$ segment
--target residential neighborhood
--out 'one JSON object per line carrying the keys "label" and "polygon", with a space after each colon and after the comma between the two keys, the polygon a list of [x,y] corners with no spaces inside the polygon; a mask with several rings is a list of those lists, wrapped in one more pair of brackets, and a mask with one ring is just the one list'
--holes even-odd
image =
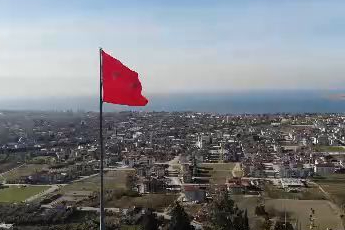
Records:
{"label": "residential neighborhood", "polygon": [[[176,113],[162,112],[121,112],[119,113],[106,113],[104,126],[106,207],[119,215],[129,212],[133,208],[152,208],[163,215],[168,215],[175,203],[180,202],[198,227],[207,226],[207,208],[216,198],[220,191],[224,191],[238,203],[239,207],[248,211],[251,226],[256,227],[265,220],[256,214],[254,208],[284,199],[283,206],[290,202],[318,201],[332,203],[332,210],[320,210],[318,205],[311,204],[310,207],[322,212],[318,218],[324,218],[329,215],[333,215],[332,223],[321,221],[322,226],[341,230],[345,199],[337,190],[332,180],[345,181],[344,161],[345,157],[345,117],[340,114],[303,114],[231,115],[185,112]],[[37,112],[3,112],[0,118],[1,150],[0,203],[34,203],[40,205],[40,210],[58,210],[71,207],[81,210],[96,211],[99,204],[99,171],[100,163],[98,117],[97,113],[91,113],[66,111],[49,113]],[[310,219],[298,219],[300,214],[289,210],[289,221],[295,225],[302,223],[309,226]],[[20,197],[23,190],[41,189],[33,192],[24,192],[24,198],[5,196],[6,190],[18,192]],[[280,218],[273,213],[270,217],[273,223]],[[123,217],[117,217],[117,223],[123,222]]]}

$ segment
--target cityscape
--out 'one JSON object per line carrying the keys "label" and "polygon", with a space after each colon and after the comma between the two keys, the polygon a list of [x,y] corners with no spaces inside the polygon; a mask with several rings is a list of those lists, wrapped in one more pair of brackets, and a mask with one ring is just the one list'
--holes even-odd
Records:
{"label": "cityscape", "polygon": [[[170,229],[177,204],[187,214],[190,225],[196,229],[233,229],[222,226],[218,218],[223,218],[220,207],[213,208],[218,205],[224,205],[224,199],[232,200],[233,215],[241,216],[249,229],[343,229],[345,199],[344,195],[345,183],[345,116],[341,114],[285,114],[239,115],[186,112],[129,112],[104,113],[104,141],[105,153],[104,166],[106,225],[108,229],[139,229],[148,222],[152,224],[152,215],[156,219],[157,229]],[[29,112],[3,111],[0,115],[1,168],[0,217],[2,229],[98,229],[100,171],[98,112]],[[231,224],[237,224],[235,218]]]}
{"label": "cityscape", "polygon": [[345,0],[291,0],[287,1],[257,0],[176,0],[172,1],[150,0],[0,0],[0,230],[345,230]]}

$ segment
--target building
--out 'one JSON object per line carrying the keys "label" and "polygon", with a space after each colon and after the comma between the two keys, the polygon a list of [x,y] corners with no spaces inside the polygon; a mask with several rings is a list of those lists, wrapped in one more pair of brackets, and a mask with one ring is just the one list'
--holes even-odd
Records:
{"label": "building", "polygon": [[292,189],[299,189],[303,187],[304,187],[304,183],[302,183],[302,181],[298,179],[286,178],[282,178],[280,181],[283,189],[287,190]]}
{"label": "building", "polygon": [[335,172],[335,166],[333,164],[329,163],[321,163],[319,164],[315,164],[314,167],[314,173],[321,176],[325,176],[331,174]]}

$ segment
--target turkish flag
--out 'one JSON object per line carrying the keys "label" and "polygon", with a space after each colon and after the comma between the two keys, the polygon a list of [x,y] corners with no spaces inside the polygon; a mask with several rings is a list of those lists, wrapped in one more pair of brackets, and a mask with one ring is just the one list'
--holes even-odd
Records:
{"label": "turkish flag", "polygon": [[101,54],[102,56],[102,64],[103,86],[103,101],[109,103],[125,105],[134,106],[145,106],[149,101],[141,94],[142,88],[141,82],[140,82],[138,77],[138,73],[130,69],[124,65],[118,60],[106,53],[102,50]]}

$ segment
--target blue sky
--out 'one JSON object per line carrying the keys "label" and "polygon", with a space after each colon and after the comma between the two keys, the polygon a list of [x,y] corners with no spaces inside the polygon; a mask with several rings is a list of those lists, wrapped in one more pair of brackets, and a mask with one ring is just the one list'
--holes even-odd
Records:
{"label": "blue sky", "polygon": [[170,1],[102,1],[81,0],[77,1],[65,0],[36,1],[32,0],[0,0],[0,97],[20,96],[31,97],[68,95],[75,96],[97,94],[98,80],[98,47],[100,46],[140,74],[145,93],[175,92],[226,92],[243,90],[272,89],[335,89],[344,88],[345,78],[345,1],[305,1],[301,0],[277,1],[187,1],[180,0]]}

